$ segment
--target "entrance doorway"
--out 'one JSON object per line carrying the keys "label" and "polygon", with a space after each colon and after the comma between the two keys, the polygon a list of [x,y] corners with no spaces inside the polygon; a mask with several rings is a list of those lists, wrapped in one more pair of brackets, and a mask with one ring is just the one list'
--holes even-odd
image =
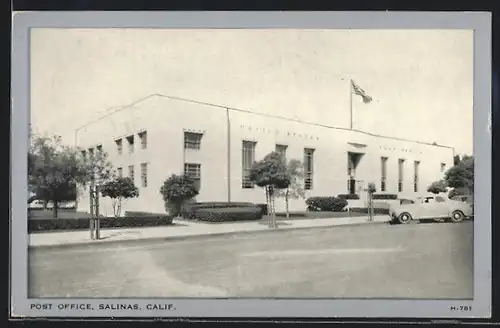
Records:
{"label": "entrance doorway", "polygon": [[348,165],[348,169],[347,173],[348,177],[348,193],[351,194],[356,194],[356,170],[364,154],[365,153],[349,152],[347,154]]}

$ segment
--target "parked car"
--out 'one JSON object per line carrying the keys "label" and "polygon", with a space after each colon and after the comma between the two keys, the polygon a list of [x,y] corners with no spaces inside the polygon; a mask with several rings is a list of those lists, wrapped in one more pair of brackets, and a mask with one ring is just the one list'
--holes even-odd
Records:
{"label": "parked car", "polygon": [[447,197],[440,195],[431,195],[423,197],[417,197],[413,203],[402,204],[391,206],[390,210],[390,214],[393,221],[404,224],[413,220],[432,219],[444,219],[453,222],[460,222],[467,218],[473,217],[473,210],[471,204],[455,200],[448,199]]}
{"label": "parked car", "polygon": [[35,199],[30,202],[29,201],[28,208],[31,209],[41,209],[45,208],[45,202],[43,200]]}
{"label": "parked car", "polygon": [[[58,208],[61,209],[74,209],[76,206],[76,202],[74,201],[62,201],[58,203]],[[53,201],[49,201],[46,208],[49,209],[53,209],[54,205]]]}

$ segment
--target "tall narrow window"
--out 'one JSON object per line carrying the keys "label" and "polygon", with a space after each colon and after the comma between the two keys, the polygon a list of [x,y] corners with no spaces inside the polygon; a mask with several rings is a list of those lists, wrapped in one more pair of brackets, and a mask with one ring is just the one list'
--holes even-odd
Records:
{"label": "tall narrow window", "polygon": [[92,159],[94,158],[94,150],[93,148],[89,148],[88,150],[89,158]]}
{"label": "tall narrow window", "polygon": [[86,150],[82,150],[81,153],[84,160],[85,162],[87,159],[87,151]]}
{"label": "tall narrow window", "polygon": [[118,177],[122,178],[123,176],[123,168],[119,167],[118,166],[117,171]]}
{"label": "tall narrow window", "polygon": [[287,145],[276,144],[275,150],[282,158],[285,163],[286,163],[286,157]]}
{"label": "tall narrow window", "polygon": [[402,192],[403,190],[404,172],[404,159],[399,159],[398,162],[398,192]]}
{"label": "tall narrow window", "polygon": [[129,154],[132,154],[134,151],[134,136],[132,135],[127,137],[126,137],[128,144],[128,150]]}
{"label": "tall narrow window", "polygon": [[200,190],[201,184],[201,166],[200,164],[186,163],[184,165],[184,174],[191,177],[195,182],[195,186],[197,190]]}
{"label": "tall narrow window", "polygon": [[441,163],[440,166],[440,171],[443,172],[445,171],[446,165],[445,163]]}
{"label": "tall narrow window", "polygon": [[130,179],[134,182],[135,173],[134,169],[134,165],[129,165],[128,168],[128,174]]}
{"label": "tall narrow window", "polygon": [[147,149],[147,131],[143,131],[139,133],[138,134],[138,135],[140,139],[141,145],[141,149]]}
{"label": "tall narrow window", "polygon": [[117,151],[118,155],[122,155],[123,151],[123,144],[122,139],[119,139],[115,140],[115,143],[117,147]]}
{"label": "tall narrow window", "polygon": [[254,184],[250,179],[250,170],[254,162],[255,158],[255,152],[256,142],[248,141],[243,141],[242,144],[242,188],[247,189],[254,188]]}
{"label": "tall narrow window", "polygon": [[384,192],[386,191],[387,169],[387,164],[388,158],[386,157],[381,157],[381,191]]}
{"label": "tall narrow window", "polygon": [[420,163],[419,161],[415,161],[414,164],[414,192],[418,192],[419,180],[419,167]]}
{"label": "tall narrow window", "polygon": [[314,149],[306,148],[304,150],[304,186],[305,190],[312,190],[313,188],[314,163],[313,158],[314,153]]}
{"label": "tall narrow window", "polygon": [[191,149],[198,150],[201,148],[201,144],[202,134],[198,133],[186,132],[184,132],[184,148],[187,149]]}
{"label": "tall narrow window", "polygon": [[147,187],[147,165],[148,167],[147,163],[141,163],[141,179],[142,187]]}

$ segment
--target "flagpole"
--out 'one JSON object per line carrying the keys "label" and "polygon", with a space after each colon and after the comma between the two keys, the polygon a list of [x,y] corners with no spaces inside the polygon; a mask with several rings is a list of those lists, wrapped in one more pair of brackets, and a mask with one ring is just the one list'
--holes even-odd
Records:
{"label": "flagpole", "polygon": [[350,104],[350,128],[352,131],[353,127],[353,96],[352,98],[353,93],[353,89],[352,80],[349,80],[349,90],[350,95],[349,100]]}

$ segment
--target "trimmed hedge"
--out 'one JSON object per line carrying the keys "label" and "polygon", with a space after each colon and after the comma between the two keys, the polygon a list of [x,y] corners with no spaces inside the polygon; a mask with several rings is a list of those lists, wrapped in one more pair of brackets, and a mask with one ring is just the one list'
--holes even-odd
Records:
{"label": "trimmed hedge", "polygon": [[[173,221],[172,217],[164,215],[160,216],[147,216],[125,217],[113,218],[115,217],[108,217],[100,218],[100,225],[101,229],[112,228],[120,228],[124,227],[128,228],[137,227],[148,227],[172,225]],[[73,219],[34,219],[28,220],[28,233],[33,233],[47,231],[70,230],[80,230],[89,229],[90,222],[90,218],[75,218]]]}
{"label": "trimmed hedge", "polygon": [[396,200],[398,199],[398,195],[396,194],[373,194],[372,199],[375,200]]}
{"label": "trimmed hedge", "polygon": [[359,200],[360,198],[360,196],[356,194],[340,194],[336,197],[341,198],[347,200]]}
{"label": "trimmed hedge", "polygon": [[[389,215],[389,212],[390,214],[389,208],[375,208],[374,207],[373,212],[375,215]],[[356,213],[361,213],[366,214],[370,213],[368,211],[369,209],[365,207],[361,208],[351,208],[350,211]]]}
{"label": "trimmed hedge", "polygon": [[308,211],[328,211],[339,212],[343,210],[348,203],[346,199],[341,198],[337,197],[311,197],[306,200],[306,203]]}
{"label": "trimmed hedge", "polygon": [[258,208],[262,216],[263,215],[267,214],[267,204],[257,204],[245,202],[201,202],[199,203],[193,203],[185,204],[182,209],[181,214],[183,218],[188,219],[192,219],[196,218],[195,213],[202,209],[213,209],[236,208]]}
{"label": "trimmed hedge", "polygon": [[262,218],[261,208],[256,206],[252,207],[237,207],[215,208],[203,208],[197,209],[194,213],[193,218],[201,221],[214,222],[234,221],[249,220],[258,220]]}
{"label": "trimmed hedge", "polygon": [[125,213],[124,217],[142,217],[159,216],[159,217],[167,215],[164,213],[154,213],[150,212],[134,211],[125,211]]}

